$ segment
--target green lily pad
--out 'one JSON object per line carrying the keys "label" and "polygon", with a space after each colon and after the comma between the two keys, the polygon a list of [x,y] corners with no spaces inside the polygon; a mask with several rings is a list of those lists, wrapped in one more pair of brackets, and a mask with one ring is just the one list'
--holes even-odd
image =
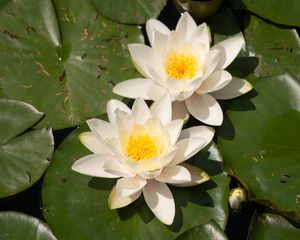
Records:
{"label": "green lily pad", "polygon": [[115,97],[111,90],[114,84],[138,75],[131,62],[127,48],[127,43],[144,41],[141,32],[136,26],[121,25],[108,20],[100,15],[89,1],[81,0],[75,1],[69,0],[61,1],[41,0],[37,2],[33,0],[18,0],[14,1],[7,1],[0,6],[0,97],[21,100],[32,104],[45,113],[45,117],[38,126],[50,126],[57,130],[82,123],[86,119],[105,113],[106,102],[110,99]]}
{"label": "green lily pad", "polygon": [[145,1],[135,0],[113,0],[115,1],[107,0],[92,0],[92,2],[95,7],[103,16],[107,17],[112,20],[120,23],[131,24],[142,24],[146,22],[150,18],[157,18],[157,17],[166,4],[167,0],[149,0]]}
{"label": "green lily pad", "polygon": [[195,240],[193,239],[202,240],[217,240],[215,239],[222,240],[228,240],[227,236],[218,224],[212,220],[208,223],[204,225],[193,228],[187,231],[175,239],[178,240]]}
{"label": "green lily pad", "polygon": [[218,133],[219,137],[219,146],[224,158],[224,166],[226,171],[241,181],[249,189],[249,198],[253,200],[258,201],[276,209],[300,222],[300,178],[299,174],[300,168],[300,152],[299,148],[300,136],[300,84],[290,73],[285,75],[275,76],[263,79],[257,82],[254,86],[255,91],[233,101],[227,112],[228,116]]}
{"label": "green lily pad", "polygon": [[56,240],[55,236],[51,232],[47,225],[38,219],[31,216],[26,215],[22,213],[14,212],[0,212],[0,240],[18,240],[22,239],[31,240]]}
{"label": "green lily pad", "polygon": [[43,114],[35,109],[34,107],[26,103],[18,101],[5,99],[0,99],[0,107],[1,111],[0,120],[0,192],[0,198],[10,196],[19,192],[31,186],[42,176],[48,165],[54,149],[54,145],[52,131],[48,129],[41,129],[29,131],[26,131],[40,120]]}
{"label": "green lily pad", "polygon": [[249,240],[266,240],[264,239],[281,240],[283,239],[288,240],[293,240],[300,239],[300,228],[296,226],[289,222],[284,218],[282,216],[269,213],[262,213],[256,212],[253,217],[250,225],[248,237]]}
{"label": "green lily pad", "polygon": [[109,210],[107,201],[110,191],[116,180],[91,177],[79,174],[71,170],[72,164],[79,158],[90,153],[80,142],[78,138],[79,133],[88,129],[85,127],[81,127],[73,132],[62,144],[55,153],[53,162],[45,175],[45,179],[43,187],[43,203],[44,215],[56,236],[61,239],[67,240],[98,239],[100,235],[102,239],[141,239],[145,240],[154,239],[173,239],[190,228],[200,225],[205,224],[213,219],[224,229],[226,224],[228,211],[227,207],[229,192],[229,178],[222,172],[222,163],[216,160],[220,160],[220,156],[215,146],[211,146],[210,152],[205,151],[193,159],[200,166],[212,176],[211,180],[197,187],[185,188],[171,187],[175,201],[176,207],[176,214],[174,223],[170,226],[166,226],[156,219],[145,203],[142,197],[135,202],[124,208],[117,210]]}
{"label": "green lily pad", "polygon": [[291,72],[296,78],[300,79],[300,70],[299,66],[300,60],[300,42],[299,37],[295,29],[284,28],[269,23],[253,15],[247,15],[244,21],[245,29],[244,33],[246,42],[246,46],[250,56],[259,58],[259,64],[254,72],[254,77],[263,77],[282,74],[287,71]]}
{"label": "green lily pad", "polygon": [[265,0],[261,1],[245,0],[229,0],[229,1],[235,9],[243,9],[248,10],[262,17],[270,20],[276,23],[294,26],[300,26],[299,12],[300,6],[300,1],[296,0],[284,0],[286,1],[278,0]]}

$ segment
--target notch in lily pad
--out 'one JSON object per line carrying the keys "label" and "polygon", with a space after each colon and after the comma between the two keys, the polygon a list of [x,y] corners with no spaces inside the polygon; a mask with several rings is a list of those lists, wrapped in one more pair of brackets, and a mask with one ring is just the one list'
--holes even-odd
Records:
{"label": "notch in lily pad", "polygon": [[0,198],[11,196],[28,188],[34,184],[43,174],[49,165],[54,149],[54,144],[52,130],[44,128],[40,129],[31,129],[43,118],[44,114],[29,104],[21,101],[6,99],[0,99],[0,107],[1,111],[0,120],[0,192]]}

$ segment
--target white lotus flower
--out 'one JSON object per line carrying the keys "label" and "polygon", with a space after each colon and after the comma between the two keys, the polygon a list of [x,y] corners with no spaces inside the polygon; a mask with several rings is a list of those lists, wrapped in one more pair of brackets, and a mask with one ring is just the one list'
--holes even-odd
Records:
{"label": "white lotus flower", "polygon": [[148,20],[146,24],[147,34],[152,48],[143,44],[132,44],[128,45],[129,50],[134,64],[138,70],[145,78],[138,78],[125,81],[116,85],[113,90],[117,94],[130,98],[142,97],[144,99],[158,100],[163,95],[168,94],[173,102],[174,113],[176,113],[175,118],[184,118],[188,112],[197,119],[207,124],[214,125],[221,125],[223,118],[223,114],[218,102],[214,99],[230,99],[241,95],[252,89],[251,84],[244,80],[234,77],[224,69],[235,59],[244,44],[244,38],[241,34],[223,41],[210,48],[210,33],[206,24],[197,25],[189,14],[186,11],[181,17],[177,25],[176,30],[170,31],[164,24],[157,20],[153,19]]}
{"label": "white lotus flower", "polygon": [[93,154],[83,157],[75,162],[72,167],[74,171],[91,176],[109,178],[119,178],[112,190],[109,199],[109,206],[113,209],[124,207],[137,199],[143,193],[146,203],[158,219],[166,224],[172,224],[175,214],[175,206],[172,194],[167,184],[179,186],[193,186],[208,180],[209,176],[199,168],[183,163],[186,160],[195,154],[212,140],[214,133],[212,128],[204,126],[198,126],[182,130],[183,120],[171,120],[171,99],[166,95],[152,105],[150,110],[142,98],[135,101],[131,111],[124,103],[117,100],[110,100],[107,105],[107,110],[109,122],[98,119],[92,119],[87,121],[91,131],[80,134],[80,140]]}

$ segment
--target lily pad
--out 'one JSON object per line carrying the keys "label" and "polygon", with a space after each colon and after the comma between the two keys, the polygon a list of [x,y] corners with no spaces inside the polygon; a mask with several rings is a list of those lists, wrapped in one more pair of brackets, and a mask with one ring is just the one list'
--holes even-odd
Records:
{"label": "lily pad", "polygon": [[235,9],[239,9],[248,10],[262,17],[270,20],[276,23],[294,26],[300,26],[299,12],[300,6],[300,1],[296,0],[284,0],[286,1],[278,0],[266,0],[262,1],[244,0],[229,0],[229,1]]}
{"label": "lily pad", "polygon": [[26,215],[22,213],[14,212],[0,212],[0,240],[18,240],[22,239],[31,240],[57,240],[47,225],[38,219],[31,216]]}
{"label": "lily pad", "polygon": [[178,240],[195,240],[193,239],[202,240],[228,240],[227,236],[217,223],[213,221],[210,221],[210,222],[204,225],[193,228],[187,231],[175,239]]}
{"label": "lily pad", "polygon": [[10,196],[19,192],[33,185],[43,174],[50,162],[49,161],[52,155],[54,147],[52,132],[50,129],[27,130],[38,122],[43,115],[32,106],[26,103],[18,101],[5,99],[0,99],[0,107],[1,111],[0,120],[0,129],[1,133],[0,142],[0,198]]}
{"label": "lily pad", "polygon": [[44,215],[56,236],[61,239],[67,240],[98,239],[100,235],[102,239],[141,239],[145,240],[154,239],[173,239],[187,230],[193,227],[205,224],[213,219],[224,229],[226,224],[228,211],[227,207],[229,191],[229,178],[222,171],[222,163],[216,160],[220,160],[220,156],[215,146],[211,146],[210,152],[205,151],[190,161],[196,162],[207,172],[212,176],[211,180],[196,187],[188,188],[171,188],[175,200],[176,208],[176,214],[174,223],[170,226],[166,226],[156,219],[142,198],[124,208],[117,210],[109,210],[107,201],[110,191],[115,183],[115,180],[91,177],[79,174],[71,170],[72,164],[79,158],[90,153],[78,140],[78,134],[83,131],[87,131],[87,127],[81,127],[70,134],[58,149],[54,156],[54,160],[46,174],[43,189],[43,203]]}
{"label": "lily pad", "polygon": [[246,46],[250,56],[259,58],[259,64],[254,72],[254,77],[263,77],[282,74],[287,71],[291,72],[298,79],[300,79],[300,70],[299,66],[300,60],[300,42],[299,37],[295,29],[283,28],[279,26],[271,24],[253,15],[246,15],[244,21],[245,29],[244,33],[246,41]]}
{"label": "lily pad", "polygon": [[249,240],[266,240],[264,239],[281,240],[283,239],[288,240],[293,240],[300,239],[300,228],[296,226],[289,222],[284,218],[282,216],[269,213],[262,213],[256,212],[253,217],[250,226],[248,237]]}
{"label": "lily pad", "polygon": [[300,152],[299,148],[300,136],[300,84],[293,76],[288,74],[261,79],[254,86],[255,91],[233,101],[227,112],[228,116],[221,128],[219,132],[219,146],[224,158],[224,166],[226,171],[241,181],[249,191],[249,198],[267,205],[268,207],[272,207],[300,222],[300,178],[299,174],[300,168]]}
{"label": "lily pad", "polygon": [[18,0],[14,1],[7,1],[0,6],[0,97],[21,100],[31,103],[47,115],[38,126],[50,126],[57,130],[82,123],[85,119],[104,114],[107,100],[115,97],[111,90],[114,84],[120,81],[138,76],[130,60],[127,48],[127,43],[144,41],[139,27],[118,24],[107,19],[100,15],[89,1],[82,0],[74,1],[70,0],[60,1],[42,0],[37,2],[33,0]]}
{"label": "lily pad", "polygon": [[150,18],[157,18],[157,17],[166,4],[167,0],[149,0],[145,1],[135,0],[113,0],[115,1],[107,0],[92,0],[92,2],[95,7],[103,16],[107,17],[112,20],[120,23],[129,24],[142,24],[146,22]]}

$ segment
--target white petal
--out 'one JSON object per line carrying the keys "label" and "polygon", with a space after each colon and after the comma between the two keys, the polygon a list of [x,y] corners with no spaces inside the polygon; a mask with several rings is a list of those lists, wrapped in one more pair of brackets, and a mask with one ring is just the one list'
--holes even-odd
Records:
{"label": "white petal", "polygon": [[114,175],[116,175],[124,177],[132,177],[136,175],[125,165],[117,160],[113,159],[112,161],[107,161],[103,164],[103,168],[105,171]]}
{"label": "white petal", "polygon": [[186,183],[177,183],[173,184],[172,182],[172,185],[179,187],[189,187],[198,185],[209,180],[210,178],[208,174],[204,171],[197,167],[188,164],[182,163],[184,164],[180,164],[184,167],[190,172],[191,177],[191,181]]}
{"label": "white petal", "polygon": [[116,186],[114,186],[109,196],[108,202],[110,210],[111,209],[115,209],[124,207],[128,205],[133,202],[139,198],[142,192],[141,190],[132,195],[122,198],[119,196],[116,190]]}
{"label": "white petal", "polygon": [[161,56],[162,59],[164,59],[166,54],[166,47],[169,35],[170,34],[165,34],[160,32],[156,30],[154,30],[154,39],[152,44],[151,45],[153,49],[155,52],[156,53]]}
{"label": "white petal", "polygon": [[231,99],[237,97],[246,93],[252,89],[253,87],[250,83],[244,80],[239,78],[233,77],[229,84],[225,86],[225,87],[218,91],[210,93],[210,95],[211,95],[217,99],[223,99],[223,100],[227,99]]}
{"label": "white petal", "polygon": [[127,105],[120,101],[115,99],[111,99],[113,100],[109,100],[107,104],[107,112],[108,118],[110,122],[111,123],[115,125],[116,123],[116,117],[117,115],[116,110],[118,109],[129,114],[131,114],[131,110],[129,109]]}
{"label": "white petal", "polygon": [[165,126],[165,125],[169,124],[172,118],[172,110],[170,97],[167,95],[165,95],[157,101],[152,104],[150,110],[152,114],[152,117],[160,119],[161,123]]}
{"label": "white petal", "polygon": [[183,47],[183,46],[191,48],[192,45],[183,38],[184,37],[177,32],[173,31],[169,34],[169,36],[167,44],[167,50],[172,50],[172,51],[180,49],[184,48]]}
{"label": "white petal", "polygon": [[212,49],[219,49],[221,53],[221,58],[219,63],[216,69],[225,69],[236,57],[245,43],[244,38],[243,39],[242,35],[239,35],[225,40],[219,43],[212,47]]}
{"label": "white petal", "polygon": [[220,57],[221,53],[218,49],[212,49],[214,50],[210,50],[206,58],[205,63],[204,74],[201,78],[201,80],[203,80],[210,76],[216,69],[220,61]]}
{"label": "white petal", "polygon": [[154,180],[148,180],[148,181],[147,185],[143,188],[143,194],[146,202],[149,207],[154,214],[159,220],[165,224],[170,225],[172,224],[175,216],[175,205],[173,197],[171,192],[167,185],[165,183],[161,183]]}
{"label": "white petal", "polygon": [[191,175],[189,171],[184,167],[183,166],[175,165],[176,166],[166,167],[164,168],[159,176],[155,178],[158,181],[162,182],[175,184],[178,183],[186,183],[191,181]]}
{"label": "white petal", "polygon": [[170,139],[170,144],[172,144],[172,145],[176,143],[181,132],[181,131],[183,124],[183,120],[181,119],[177,119],[172,121],[166,126],[166,129],[169,135]]}
{"label": "white petal", "polygon": [[203,81],[201,85],[196,91],[199,94],[208,93],[213,92],[219,90],[225,86],[231,81],[232,77],[230,73],[224,70],[220,70],[213,73],[207,78]]}
{"label": "white petal", "polygon": [[184,38],[184,39],[189,40],[194,31],[196,30],[197,26],[195,22],[191,16],[190,16],[188,12],[184,12],[182,16],[180,18],[177,24],[176,29],[175,31]]}
{"label": "white petal", "polygon": [[79,138],[82,144],[92,152],[98,154],[111,154],[111,152],[107,145],[102,141],[92,132],[84,132],[79,135]]}
{"label": "white petal", "polygon": [[124,178],[118,179],[116,186],[116,190],[120,198],[125,198],[130,196],[138,192],[145,186],[147,182],[145,179],[138,176],[136,176],[134,177]]}
{"label": "white petal", "polygon": [[178,147],[176,156],[174,158],[169,165],[172,166],[173,166],[182,162],[190,158],[203,148],[207,143],[205,139],[200,137],[196,137],[198,138],[186,138],[181,140],[177,142],[176,146]]}
{"label": "white petal", "polygon": [[205,53],[209,51],[210,45],[210,33],[208,28],[206,24],[207,23],[201,23],[203,24],[199,25],[193,33],[190,39],[191,43],[196,47],[200,45],[203,45],[204,47]]}
{"label": "white petal", "polygon": [[143,99],[139,98],[137,99],[136,99],[132,107],[132,116],[136,123],[143,125],[147,120],[151,118],[151,113],[147,105]]}
{"label": "white petal", "polygon": [[75,162],[72,166],[72,170],[73,170],[82,174],[83,174],[96,177],[113,178],[119,178],[120,176],[116,174],[112,174],[107,172],[103,169],[103,165],[107,162],[112,161],[114,161],[113,157],[108,155],[100,154],[91,154],[93,155],[88,155],[81,158]]}
{"label": "white petal", "polygon": [[222,124],[223,119],[223,115],[222,110],[220,106],[216,100],[208,94],[198,95],[196,92],[193,96],[187,99],[186,102],[187,107],[191,115],[195,117],[197,119],[207,124],[212,125],[218,126]]}
{"label": "white petal", "polygon": [[163,23],[158,20],[154,19],[149,19],[146,23],[146,30],[149,41],[151,45],[152,46],[153,46],[154,38],[154,32],[157,31],[167,35],[169,35],[170,31]]}
{"label": "white petal", "polygon": [[124,97],[135,99],[139,97],[140,97],[146,100],[154,100],[154,101],[160,98],[164,95],[166,94],[166,90],[160,86],[156,84],[153,80],[144,78],[138,78],[136,79],[132,79],[124,81],[118,84],[113,88],[113,92]]}
{"label": "white petal", "polygon": [[160,61],[160,58],[156,57],[154,50],[150,47],[143,44],[129,44],[128,47],[129,50],[132,58],[133,63],[138,71],[144,76],[151,79],[156,79],[158,81],[166,76],[165,71],[163,67],[163,65]]}
{"label": "white petal", "polygon": [[196,126],[182,130],[181,134],[180,132],[179,140],[187,138],[203,138],[206,142],[203,147],[204,147],[212,141],[213,137],[215,132],[213,128],[205,126]]}
{"label": "white petal", "polygon": [[178,119],[182,119],[185,123],[189,118],[189,113],[185,103],[185,101],[175,101],[173,102],[172,103],[172,118],[173,120]]}
{"label": "white petal", "polygon": [[95,135],[96,134],[99,138],[104,140],[108,138],[116,137],[117,136],[117,132],[115,127],[110,123],[107,122],[100,119],[93,118],[86,121],[89,127]]}

